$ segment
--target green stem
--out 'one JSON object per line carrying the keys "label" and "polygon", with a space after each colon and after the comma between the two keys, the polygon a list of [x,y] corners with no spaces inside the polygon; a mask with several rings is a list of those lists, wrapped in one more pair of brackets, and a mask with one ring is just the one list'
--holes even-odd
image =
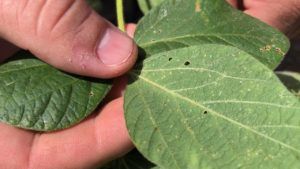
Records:
{"label": "green stem", "polygon": [[118,28],[124,32],[125,32],[125,26],[124,17],[123,4],[123,0],[116,0],[116,4],[117,16]]}

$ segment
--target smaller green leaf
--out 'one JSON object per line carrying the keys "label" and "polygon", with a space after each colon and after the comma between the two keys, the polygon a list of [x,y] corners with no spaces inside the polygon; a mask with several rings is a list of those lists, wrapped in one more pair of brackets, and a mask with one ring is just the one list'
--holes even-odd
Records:
{"label": "smaller green leaf", "polygon": [[138,0],[138,3],[141,10],[144,14],[148,13],[150,10],[156,6],[157,6],[162,2],[165,0]]}
{"label": "smaller green leaf", "polygon": [[137,43],[144,51],[147,57],[151,56],[155,54],[175,49],[204,44],[220,44],[233,46],[245,51],[272,69],[276,68],[289,48],[289,40],[283,34],[262,22],[233,8],[224,0],[164,0],[161,4],[152,10],[139,22],[135,34],[135,39]]}
{"label": "smaller green leaf", "polygon": [[279,71],[275,73],[277,74],[277,75],[282,82],[294,95],[300,99],[300,74],[297,72],[283,71]]}
{"label": "smaller green leaf", "polygon": [[89,79],[64,73],[34,58],[27,58],[8,61],[0,66],[0,121],[17,127],[40,131],[49,131],[67,128],[79,122],[92,113],[110,89],[110,85],[109,81],[104,81],[96,79]]}

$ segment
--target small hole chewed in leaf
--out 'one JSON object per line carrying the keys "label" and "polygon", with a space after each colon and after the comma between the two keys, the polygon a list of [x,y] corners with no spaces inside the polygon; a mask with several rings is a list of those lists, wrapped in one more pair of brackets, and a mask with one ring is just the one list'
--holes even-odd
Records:
{"label": "small hole chewed in leaf", "polygon": [[94,96],[94,92],[91,91],[89,94],[89,96]]}
{"label": "small hole chewed in leaf", "polygon": [[188,62],[187,60],[184,64],[185,66],[189,66],[190,64],[189,60]]}
{"label": "small hole chewed in leaf", "polygon": [[201,12],[201,7],[200,0],[197,0],[195,4],[195,12]]}
{"label": "small hole chewed in leaf", "polygon": [[206,111],[204,111],[203,114],[208,114],[208,112]]}
{"label": "small hole chewed in leaf", "polygon": [[174,58],[170,58],[168,60],[170,61]]}

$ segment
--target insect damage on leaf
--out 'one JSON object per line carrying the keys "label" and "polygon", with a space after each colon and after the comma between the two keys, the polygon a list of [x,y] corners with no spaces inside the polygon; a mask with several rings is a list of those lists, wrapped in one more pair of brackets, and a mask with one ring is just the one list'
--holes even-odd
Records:
{"label": "insect damage on leaf", "polygon": [[285,55],[285,51],[284,53],[281,48],[277,47],[274,45],[267,45],[261,48],[260,49],[261,52],[271,52],[273,50],[279,55],[284,56]]}
{"label": "insect damage on leaf", "polygon": [[189,66],[190,64],[189,60],[188,62],[187,60],[184,64],[185,66]]}
{"label": "insect damage on leaf", "polygon": [[[289,47],[289,41],[284,35],[273,28],[260,21],[249,16],[231,7],[226,1],[222,0],[165,0],[158,6],[149,12],[139,23],[136,30],[135,37],[136,42],[143,50],[147,58],[154,54],[170,50],[203,44],[223,44],[233,46],[247,52],[272,69],[276,68],[280,64],[283,57],[282,53],[286,53]],[[262,48],[270,44],[274,45],[283,52],[279,52],[274,49],[267,52],[262,52]],[[199,8],[201,12],[196,12]],[[157,32],[161,32],[158,37]]]}
{"label": "insect damage on leaf", "polygon": [[200,0],[197,0],[195,4],[195,12],[201,12],[201,5]]}

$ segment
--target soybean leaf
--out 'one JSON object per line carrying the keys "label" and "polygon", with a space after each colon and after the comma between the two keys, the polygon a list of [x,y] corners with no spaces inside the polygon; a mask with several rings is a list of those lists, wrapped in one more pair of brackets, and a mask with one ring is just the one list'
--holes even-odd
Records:
{"label": "soybean leaf", "polygon": [[87,79],[82,77],[69,75],[58,70],[34,58],[29,58],[27,59],[19,59],[10,61],[1,65],[0,70],[0,121],[9,124],[19,127],[39,131],[49,131],[67,128],[79,122],[89,115],[98,105],[110,89],[110,84],[105,81],[94,79]]}
{"label": "soybean leaf", "polygon": [[148,13],[152,8],[158,5],[165,0],[138,0],[138,3],[140,8],[144,14]]}
{"label": "soybean leaf", "polygon": [[279,64],[289,47],[289,41],[283,34],[258,20],[246,15],[227,4],[225,0],[165,0],[163,3],[155,8],[144,17],[139,24],[135,36],[135,40],[148,56],[164,51],[191,46],[207,43],[231,45],[239,48],[249,53],[273,70]]}
{"label": "soybean leaf", "polygon": [[125,95],[125,112],[127,126],[131,137],[138,150],[148,159],[161,167],[168,169],[198,169],[203,168],[220,169],[229,169],[236,168],[251,169],[256,168],[261,169],[286,168],[295,169],[300,168],[300,102],[282,84],[270,69],[265,66],[248,54],[236,48],[220,45],[201,45],[174,50],[157,54],[147,58],[134,70],[130,74],[130,82]]}
{"label": "soybean leaf", "polygon": [[158,167],[157,167],[142,156],[137,150],[134,150],[132,151],[126,155],[125,156],[113,161],[109,164],[104,167],[100,168],[103,169],[163,169]]}
{"label": "soybean leaf", "polygon": [[282,82],[294,95],[300,99],[300,74],[296,72],[284,71],[280,71],[275,73],[277,74],[277,75]]}

